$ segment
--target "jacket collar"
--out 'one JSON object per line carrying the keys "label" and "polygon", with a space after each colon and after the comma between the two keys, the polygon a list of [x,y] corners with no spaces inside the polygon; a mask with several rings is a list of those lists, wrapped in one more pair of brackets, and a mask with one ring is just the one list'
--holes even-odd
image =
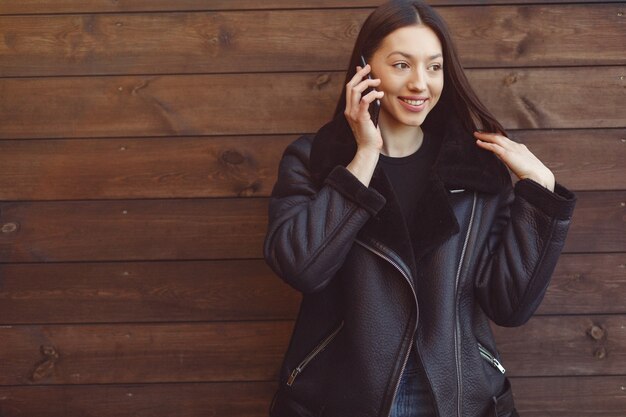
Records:
{"label": "jacket collar", "polygon": [[[507,168],[490,152],[478,147],[471,133],[465,130],[456,117],[451,117],[443,130],[437,135],[441,141],[437,157],[429,176],[416,219],[416,228],[413,233],[414,237],[412,242],[390,182],[378,164],[369,185],[385,197],[387,204],[358,232],[361,238],[381,243],[396,252],[415,273],[415,264],[427,251],[442,243],[451,236],[459,232],[459,226],[451,205],[449,189],[462,189],[494,194],[502,191],[511,182]],[[320,188],[332,169],[337,165],[347,166],[353,158],[357,149],[355,139],[344,116],[340,115],[320,129],[314,137],[310,158],[310,171],[313,179]]]}

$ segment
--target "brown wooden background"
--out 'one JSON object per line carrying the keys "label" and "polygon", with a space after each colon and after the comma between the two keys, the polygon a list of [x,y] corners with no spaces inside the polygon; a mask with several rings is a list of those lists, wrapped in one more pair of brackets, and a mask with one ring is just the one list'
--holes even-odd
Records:
{"label": "brown wooden background", "polygon": [[[314,132],[331,114],[343,82],[343,72],[359,26],[378,0],[0,0],[0,416],[265,416],[300,300],[299,295],[271,273],[262,260],[261,244],[266,228],[266,206],[283,148],[301,133]],[[568,240],[547,295],[536,316],[520,329],[494,329],[523,416],[623,416],[626,409],[626,31],[625,2],[506,0],[433,1],[451,27],[472,83],[508,129],[554,170],[558,180],[578,193],[579,201]]]}

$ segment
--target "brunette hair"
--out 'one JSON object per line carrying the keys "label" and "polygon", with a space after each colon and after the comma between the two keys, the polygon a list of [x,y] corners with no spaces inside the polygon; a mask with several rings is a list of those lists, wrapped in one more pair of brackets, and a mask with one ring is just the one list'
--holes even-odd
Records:
{"label": "brunette hair", "polygon": [[[364,23],[359,33],[353,50],[344,85],[348,83],[355,74],[357,65],[362,65],[360,58],[362,54],[368,62],[385,37],[399,28],[414,25],[423,25],[431,29],[437,36],[442,45],[444,78],[444,87],[439,101],[429,114],[423,124],[424,128],[442,128],[448,118],[456,114],[467,131],[471,131],[480,129],[491,132],[505,133],[504,128],[481,102],[471,87],[460,64],[454,44],[444,21],[434,9],[421,1],[409,0],[391,0],[375,9],[368,17]],[[335,116],[343,114],[346,104],[346,93],[344,88],[336,107]]]}

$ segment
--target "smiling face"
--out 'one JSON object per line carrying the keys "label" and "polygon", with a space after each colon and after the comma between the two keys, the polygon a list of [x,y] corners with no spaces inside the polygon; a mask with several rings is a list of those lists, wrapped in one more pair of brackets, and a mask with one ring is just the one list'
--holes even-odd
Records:
{"label": "smiling face", "polygon": [[376,89],[380,91],[384,91],[385,95],[381,100],[380,123],[391,129],[409,126],[419,127],[437,103],[442,93],[444,81],[442,44],[432,29],[422,25],[412,25],[395,30],[385,37],[380,46],[374,53],[370,61],[373,77],[381,79],[381,83]]}

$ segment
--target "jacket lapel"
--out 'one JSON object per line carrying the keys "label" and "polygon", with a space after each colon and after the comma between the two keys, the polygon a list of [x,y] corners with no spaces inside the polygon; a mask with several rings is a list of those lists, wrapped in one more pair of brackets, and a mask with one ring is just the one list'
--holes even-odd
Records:
{"label": "jacket lapel", "polygon": [[[416,215],[416,228],[413,232],[414,239],[412,241],[390,181],[378,164],[369,185],[385,197],[387,204],[360,230],[359,237],[366,239],[373,239],[380,242],[394,251],[405,261],[415,276],[415,263],[428,251],[444,242],[451,236],[459,232],[459,225],[451,205],[449,189],[463,189],[489,193],[497,193],[503,190],[510,181],[508,170],[493,154],[478,147],[471,133],[464,130],[457,118],[451,118],[443,130],[434,139],[442,141],[437,158],[432,169]],[[310,168],[312,177],[318,187],[322,186],[325,178],[336,165],[347,166],[356,154],[356,141],[344,116],[340,115],[319,130],[314,138],[310,158]]]}

